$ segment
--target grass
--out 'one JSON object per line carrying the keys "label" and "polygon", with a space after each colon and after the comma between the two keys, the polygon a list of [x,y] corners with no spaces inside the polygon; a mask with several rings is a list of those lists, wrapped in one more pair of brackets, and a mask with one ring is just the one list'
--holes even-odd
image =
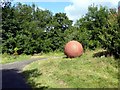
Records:
{"label": "grass", "polygon": [[[104,50],[98,49],[99,50],[91,51],[87,50],[81,57],[73,58],[74,59],[66,58],[65,57],[63,53],[50,53],[42,56],[45,57],[52,57],[55,55],[59,56],[59,58],[50,58],[47,60],[40,61],[34,62],[26,66],[23,70],[23,74],[24,74],[27,81],[33,88],[43,88],[41,89],[48,88],[118,88],[118,61],[116,60],[112,57],[103,57],[105,56],[97,57],[93,57],[95,53],[97,53]],[[62,56],[64,57],[61,57]]]}
{"label": "grass", "polygon": [[50,58],[57,57],[64,56],[64,53],[58,52],[60,51],[56,51],[54,52],[44,53],[40,53],[32,56],[32,58]]}
{"label": "grass", "polygon": [[[54,57],[57,57],[60,56],[60,55],[63,56],[63,53],[60,53],[60,52],[54,52],[54,53],[53,52],[49,52],[49,53],[40,53],[35,55],[25,55],[25,54],[21,54],[21,55],[9,55],[10,54],[4,53],[4,54],[0,54],[0,62],[1,64],[12,63],[12,62],[16,62],[17,61],[29,60],[31,58],[32,59],[32,58],[48,58],[49,57],[49,58],[54,58],[52,57],[52,54]],[[51,57],[50,57],[51,56]]]}
{"label": "grass", "polygon": [[11,63],[17,61],[28,60],[30,57],[30,55],[24,55],[26,54],[18,55],[11,55],[4,53],[6,54],[1,54],[0,57],[2,57],[2,60],[0,60],[1,65],[2,64]]}

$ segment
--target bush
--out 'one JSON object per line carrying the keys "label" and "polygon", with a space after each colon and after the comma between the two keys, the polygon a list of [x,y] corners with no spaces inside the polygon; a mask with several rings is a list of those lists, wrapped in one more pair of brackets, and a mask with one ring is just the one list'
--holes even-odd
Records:
{"label": "bush", "polygon": [[120,58],[120,30],[119,32],[120,28],[120,24],[119,26],[120,23],[119,22],[120,18],[119,20],[120,17],[119,16],[117,17],[112,18],[112,21],[108,20],[109,24],[109,27],[104,30],[106,31],[99,36],[100,37],[100,41],[102,45],[102,47],[106,49],[117,58]]}

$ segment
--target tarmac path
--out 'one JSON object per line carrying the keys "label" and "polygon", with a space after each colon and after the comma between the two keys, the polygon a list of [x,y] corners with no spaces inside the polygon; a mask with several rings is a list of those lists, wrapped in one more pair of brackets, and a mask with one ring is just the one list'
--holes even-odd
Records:
{"label": "tarmac path", "polygon": [[7,64],[0,64],[0,73],[3,73],[1,74],[0,75],[0,81],[1,79],[0,84],[0,90],[1,90],[2,87],[2,90],[9,89],[11,88],[12,90],[15,89],[16,90],[21,88],[22,90],[22,88],[26,90],[32,90],[32,88],[26,83],[23,75],[21,71],[22,71],[22,67],[23,69],[26,65],[31,63],[32,62],[40,60],[47,60],[47,58],[33,58],[33,59],[21,61]]}

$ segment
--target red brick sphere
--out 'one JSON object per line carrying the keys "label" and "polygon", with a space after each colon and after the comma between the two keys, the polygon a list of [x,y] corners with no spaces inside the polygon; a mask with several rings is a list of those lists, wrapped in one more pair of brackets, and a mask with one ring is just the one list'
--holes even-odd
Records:
{"label": "red brick sphere", "polygon": [[70,41],[65,45],[64,50],[65,55],[67,55],[67,57],[72,58],[77,57],[81,55],[82,55],[83,51],[83,47],[82,47],[81,43],[80,43],[77,41],[73,41],[75,40],[71,41]]}

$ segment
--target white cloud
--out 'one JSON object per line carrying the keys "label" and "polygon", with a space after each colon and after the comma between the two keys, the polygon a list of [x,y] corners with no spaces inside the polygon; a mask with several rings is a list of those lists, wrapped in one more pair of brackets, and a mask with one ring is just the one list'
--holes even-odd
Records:
{"label": "white cloud", "polygon": [[74,21],[74,24],[76,20],[84,15],[85,15],[86,11],[87,13],[88,6],[92,5],[94,2],[95,5],[99,5],[111,7],[117,7],[119,0],[105,0],[107,1],[103,0],[83,0],[85,1],[79,0],[71,0],[69,1],[73,4],[69,4],[71,5],[65,7],[64,10],[64,11],[67,15],[69,18],[70,19]]}

